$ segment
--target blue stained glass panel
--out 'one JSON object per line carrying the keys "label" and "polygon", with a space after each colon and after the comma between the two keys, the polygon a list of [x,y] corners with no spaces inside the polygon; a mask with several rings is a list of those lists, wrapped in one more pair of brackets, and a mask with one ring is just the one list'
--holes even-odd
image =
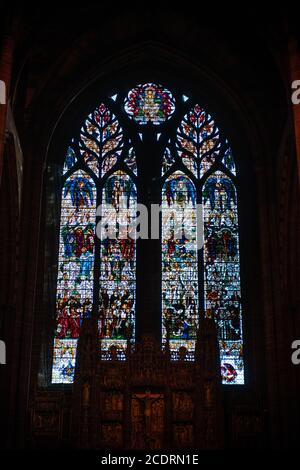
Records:
{"label": "blue stained glass panel", "polygon": [[103,189],[102,212],[102,218],[109,223],[110,227],[116,227],[113,237],[109,238],[106,227],[103,223],[101,236],[100,285],[99,312],[99,335],[101,339],[101,345],[102,355],[108,354],[111,347],[115,346],[120,359],[124,359],[127,340],[133,341],[135,330],[135,294],[136,272],[136,255],[135,228],[131,225],[136,217],[137,201],[136,187],[131,178],[124,172],[118,171],[107,180]]}
{"label": "blue stained glass panel", "polygon": [[52,383],[69,383],[73,381],[76,353],[77,340],[79,336],[81,324],[84,317],[90,317],[92,309],[94,246],[96,195],[95,185],[93,181],[84,171],[80,170],[70,176],[66,181],[63,188],[61,211],[59,249],[57,285],[55,331],[52,376]]}
{"label": "blue stained glass panel", "polygon": [[169,342],[172,358],[177,359],[180,347],[186,348],[186,358],[192,361],[195,348],[196,333],[198,325],[198,276],[197,243],[196,200],[196,192],[193,182],[183,173],[177,170],[164,183],[162,194],[162,318],[162,331],[163,343],[169,336]]}
{"label": "blue stained glass panel", "polygon": [[221,171],[217,171],[206,180],[203,191],[204,240],[205,238],[204,251],[205,280],[204,284],[205,298],[205,312],[206,316],[215,320],[217,327],[220,350],[222,380],[224,384],[244,384],[243,340],[242,331],[242,316],[240,274],[238,219],[236,191],[233,181]]}

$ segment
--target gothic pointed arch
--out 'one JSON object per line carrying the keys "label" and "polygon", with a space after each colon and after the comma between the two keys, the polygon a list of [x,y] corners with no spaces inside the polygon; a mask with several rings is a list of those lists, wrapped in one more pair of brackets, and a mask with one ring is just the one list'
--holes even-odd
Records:
{"label": "gothic pointed arch", "polygon": [[127,223],[133,214],[136,197],[135,183],[126,172],[136,174],[136,162],[134,149],[129,140],[125,138],[118,119],[108,106],[102,102],[85,119],[80,129],[79,135],[72,137],[67,146],[66,154],[62,170],[62,181],[58,265],[56,292],[56,309],[54,323],[54,336],[51,383],[72,383],[74,378],[77,344],[84,319],[96,315],[98,319],[99,331],[99,338],[103,340],[104,350],[115,344],[122,355],[129,333],[133,339],[135,318],[134,309],[135,287],[135,245],[133,239],[120,233],[119,219],[117,237],[114,241],[104,237],[96,237],[97,207],[102,202],[108,218],[110,207],[120,216],[121,212]]}
{"label": "gothic pointed arch", "polygon": [[[203,107],[196,103],[188,108],[183,116],[177,129],[175,141],[169,140],[162,159],[162,175],[169,175],[165,181],[162,191],[162,331],[163,341],[167,339],[174,360],[178,358],[179,348],[185,347],[185,360],[192,360],[194,355],[196,331],[199,323],[206,317],[214,320],[217,326],[220,354],[222,380],[224,384],[244,384],[244,373],[240,270],[238,211],[237,195],[235,186],[236,170],[231,147],[213,118]],[[183,94],[183,101],[188,101],[188,97]],[[184,173],[190,174],[189,179]]]}

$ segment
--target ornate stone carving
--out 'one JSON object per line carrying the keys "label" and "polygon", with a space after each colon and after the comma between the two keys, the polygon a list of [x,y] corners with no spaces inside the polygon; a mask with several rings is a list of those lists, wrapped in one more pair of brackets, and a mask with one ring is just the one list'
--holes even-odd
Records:
{"label": "ornate stone carving", "polygon": [[165,408],[164,395],[156,393],[147,390],[143,393],[137,393],[132,395],[131,404],[132,433],[131,440],[131,445],[133,449],[159,449],[163,447],[164,439],[164,414]]}
{"label": "ornate stone carving", "polygon": [[111,392],[103,392],[100,406],[101,406],[103,418],[107,420],[122,420],[123,404],[123,394],[120,392],[113,391]]}
{"label": "ornate stone carving", "polygon": [[176,448],[181,449],[188,448],[192,448],[194,444],[193,434],[193,425],[191,424],[177,424],[175,425],[174,426],[174,443]]}
{"label": "ornate stone carving", "polygon": [[[97,339],[93,338],[92,328],[85,328],[89,341],[81,348],[76,371],[76,378],[74,388],[73,431],[79,447],[90,448],[120,448],[125,445],[134,449],[161,449],[173,445],[177,448],[190,448],[194,447],[205,448],[217,447],[221,437],[218,421],[222,420],[221,406],[220,381],[218,366],[218,353],[215,349],[217,344],[214,326],[206,323],[202,332],[198,335],[195,361],[185,361],[186,352],[182,349],[179,353],[179,360],[172,361],[167,350],[162,351],[160,345],[150,336],[145,336],[141,342],[127,352],[125,361],[120,361],[114,350],[110,350],[111,360],[101,360],[100,354],[95,358]],[[84,333],[81,337],[81,344],[84,345]]]}
{"label": "ornate stone carving", "polygon": [[106,362],[104,366],[99,370],[98,374],[100,382],[105,388],[109,389],[113,388],[114,389],[122,389],[124,386],[127,373],[127,366],[123,363],[114,363]]}
{"label": "ornate stone carving", "polygon": [[87,382],[86,381],[83,385],[82,390],[82,400],[83,406],[87,406],[89,405],[90,397],[90,384]]}
{"label": "ornate stone carving", "polygon": [[60,392],[61,393],[42,392],[37,392],[35,399],[31,404],[31,427],[33,435],[39,437],[49,437],[59,439],[62,434],[62,429],[65,416],[67,413],[69,405],[66,402],[64,394]]}
{"label": "ornate stone carving", "polygon": [[193,377],[194,369],[193,365],[187,362],[181,363],[172,363],[170,369],[170,384],[172,388],[181,389],[186,390],[184,389],[189,389],[193,386],[193,382],[195,377]]}
{"label": "ornate stone carving", "polygon": [[177,392],[172,394],[172,403],[173,415],[173,419],[179,421],[191,421],[193,418],[193,414],[194,406],[193,402],[192,397],[189,393],[181,392]]}

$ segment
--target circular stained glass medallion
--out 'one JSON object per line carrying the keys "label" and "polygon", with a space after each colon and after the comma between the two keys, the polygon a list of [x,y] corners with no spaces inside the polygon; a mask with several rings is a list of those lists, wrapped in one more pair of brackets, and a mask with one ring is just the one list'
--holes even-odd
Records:
{"label": "circular stained glass medallion", "polygon": [[160,85],[158,85],[151,83],[137,85],[137,86],[129,91],[127,98],[125,100],[125,110],[129,117],[136,121],[139,124],[144,124],[151,122],[155,125],[160,125],[169,119],[175,111],[175,100],[170,91]]}

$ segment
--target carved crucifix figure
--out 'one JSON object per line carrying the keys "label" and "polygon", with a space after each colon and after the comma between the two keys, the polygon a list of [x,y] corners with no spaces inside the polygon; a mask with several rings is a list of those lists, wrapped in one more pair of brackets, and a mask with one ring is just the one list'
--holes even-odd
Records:
{"label": "carved crucifix figure", "polygon": [[[136,424],[139,423],[134,434],[139,434],[139,436],[133,436],[133,447],[136,447],[136,441],[141,441],[141,430],[143,437],[145,448],[159,448],[162,444],[159,438],[162,433],[161,424],[163,417],[164,404],[163,400],[164,396],[162,394],[154,393],[147,389],[144,393],[133,394],[132,399],[139,404],[139,416],[137,416]],[[139,444],[138,448],[142,448]],[[135,427],[133,422],[133,428]]]}

